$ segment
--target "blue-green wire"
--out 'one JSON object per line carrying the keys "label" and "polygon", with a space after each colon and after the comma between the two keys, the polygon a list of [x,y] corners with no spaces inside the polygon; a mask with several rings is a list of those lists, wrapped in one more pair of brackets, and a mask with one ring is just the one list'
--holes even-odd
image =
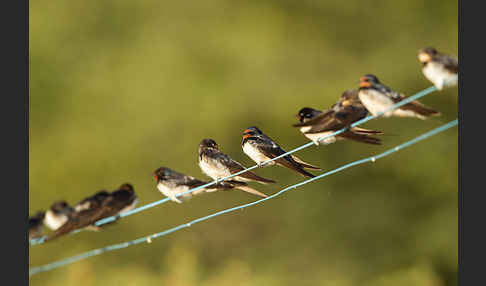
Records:
{"label": "blue-green wire", "polygon": [[[354,123],[350,126],[351,128],[359,125],[376,118],[389,111],[393,110],[410,102],[431,93],[432,92],[437,90],[435,86],[432,86],[419,92],[412,96],[408,97],[380,113],[375,116],[369,116]],[[171,200],[169,198],[165,198],[114,216],[108,217],[97,221],[94,225],[99,226],[116,220],[151,208],[169,201]],[[208,183],[197,187],[176,195],[177,198],[184,195],[218,183],[252,170],[260,166],[255,165],[246,169],[217,180]],[[264,165],[283,157],[309,147],[315,145],[312,141],[267,161],[264,162],[260,165]],[[333,133],[325,136],[318,140],[319,142],[328,138],[345,132],[348,128],[343,128]],[[30,245],[36,245],[44,243],[46,236],[30,240]],[[82,230],[76,230],[71,233],[77,233]]]}
{"label": "blue-green wire", "polygon": [[255,205],[276,197],[288,191],[322,178],[336,173],[348,168],[368,162],[374,162],[379,159],[419,142],[455,126],[458,124],[458,120],[456,119],[406,142],[377,155],[373,156],[349,163],[336,169],[329,171],[317,176],[303,181],[285,188],[274,194],[262,199],[235,207],[224,210],[199,218],[164,231],[130,241],[112,245],[106,247],[93,250],[65,259],[61,260],[41,266],[31,268],[29,271],[29,276],[42,272],[49,271],[72,263],[81,260],[107,252],[124,248],[145,242],[150,243],[153,239],[164,236],[203,221],[228,213]]}

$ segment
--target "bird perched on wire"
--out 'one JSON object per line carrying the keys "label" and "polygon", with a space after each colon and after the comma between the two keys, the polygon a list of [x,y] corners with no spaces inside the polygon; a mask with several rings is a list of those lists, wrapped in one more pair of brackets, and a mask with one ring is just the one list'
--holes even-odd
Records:
{"label": "bird perched on wire", "polygon": [[69,205],[66,201],[62,200],[63,201],[58,201],[52,204],[50,208],[46,211],[44,219],[44,224],[50,229],[54,231],[58,229],[70,219],[72,215],[75,211],[74,208]]}
{"label": "bird perched on wire", "polygon": [[[252,126],[243,131],[243,137],[241,145],[244,152],[247,155],[260,166],[263,166],[262,163],[286,153],[277,143],[255,126]],[[315,177],[314,175],[304,170],[305,168],[315,170],[321,170],[320,168],[307,163],[293,155],[289,154],[268,163],[264,166],[276,164],[290,169],[306,177]]]}
{"label": "bird perched on wire", "polygon": [[45,216],[45,212],[41,211],[39,211],[34,215],[30,217],[29,218],[29,240],[35,238],[41,237],[42,236],[43,226],[43,221]]}
{"label": "bird perched on wire", "polygon": [[[381,144],[381,140],[370,135],[380,135],[384,132],[355,127],[352,128],[334,136],[328,136],[339,130],[350,126],[351,124],[364,118],[368,115],[368,111],[361,102],[358,96],[358,90],[352,89],[344,92],[339,101],[328,110],[322,111],[307,107],[302,108],[296,116],[300,122],[292,126],[299,127],[301,132],[309,139],[317,145],[331,144],[339,140],[347,139],[363,143],[373,144],[377,145]],[[318,140],[325,137],[325,139]]]}
{"label": "bird perched on wire", "polygon": [[[93,195],[86,198],[82,200],[75,205],[74,206],[74,210],[79,213],[80,212],[86,210],[92,209],[96,209],[100,207],[105,199],[106,199],[110,196],[109,192],[105,190],[101,190]],[[101,227],[93,224],[83,228],[86,230],[97,231],[101,230]],[[113,222],[102,225],[104,226],[113,223]]]}
{"label": "bird perched on wire", "polygon": [[74,206],[75,211],[79,212],[80,211],[92,208],[99,207],[101,204],[106,198],[110,196],[109,192],[105,190],[100,190],[102,191],[99,191],[93,195],[86,198],[82,200],[75,205]]}
{"label": "bird perched on wire", "polygon": [[118,189],[114,191],[102,201],[101,205],[96,207],[94,206],[87,209],[84,209],[78,212],[73,212],[67,221],[58,229],[46,237],[46,242],[71,232],[78,229],[84,228],[93,224],[97,221],[104,218],[118,215],[134,208],[138,201],[137,197],[131,184],[126,183],[122,185]]}
{"label": "bird perched on wire", "polygon": [[[251,188],[244,182],[239,182],[230,180],[211,185],[189,193],[185,193],[192,189],[209,183],[208,182],[202,181],[191,176],[188,176],[166,167],[161,167],[154,171],[154,177],[157,183],[158,190],[173,201],[178,203],[182,203],[182,200],[190,198],[194,195],[197,195],[206,192],[212,192],[222,190],[239,189],[249,193],[263,197],[267,197],[266,195]],[[184,192],[184,195],[176,197]]]}
{"label": "bird perched on wire", "polygon": [[418,51],[418,59],[422,65],[422,71],[425,77],[435,85],[438,90],[441,90],[446,87],[457,85],[458,79],[458,61],[455,57],[438,52],[435,48],[431,47],[426,47]]}
{"label": "bird perched on wire", "polygon": [[[371,74],[368,74],[360,78],[359,98],[368,111],[372,114],[376,116],[380,113],[390,108],[395,104],[405,99],[403,95],[393,90],[380,82],[376,76]],[[414,100],[393,110],[385,112],[382,116],[389,117],[393,116],[398,117],[413,117],[421,119],[425,119],[428,117],[441,115],[438,111],[429,108],[416,100]]]}
{"label": "bird perched on wire", "polygon": [[[203,139],[199,145],[198,151],[199,155],[199,166],[203,172],[214,180],[218,180],[231,175],[242,171],[246,169],[244,166],[219,150],[218,144],[212,139]],[[231,181],[244,182],[248,182],[255,181],[263,184],[274,183],[276,181],[261,177],[250,171],[248,171],[231,178]]]}

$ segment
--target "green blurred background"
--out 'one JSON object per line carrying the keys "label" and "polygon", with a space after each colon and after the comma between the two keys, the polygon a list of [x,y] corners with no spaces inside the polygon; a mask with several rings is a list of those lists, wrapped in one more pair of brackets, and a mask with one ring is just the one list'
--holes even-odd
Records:
{"label": "green blurred background", "polygon": [[[133,184],[142,205],[162,198],[151,175],[157,167],[166,166],[205,180],[197,164],[197,146],[202,138],[214,138],[224,151],[247,166],[254,165],[240,148],[242,130],[255,124],[288,150],[309,141],[291,125],[296,122],[295,114],[302,107],[326,108],[333,104],[344,90],[358,87],[359,76],[373,72],[386,84],[408,95],[432,85],[422,75],[416,55],[418,49],[430,45],[457,56],[457,1],[342,1],[280,0],[237,1],[221,0],[199,1],[105,1],[34,1],[30,2],[30,165],[29,213],[48,208],[55,200],[64,199],[73,204],[100,189],[113,190],[126,181]],[[154,241],[81,261],[65,267],[30,277],[31,285],[316,285],[457,285],[457,127],[430,139],[371,164],[358,166],[307,185],[263,204],[213,219]],[[127,218],[99,233],[84,232],[30,248],[30,266],[37,266],[96,248],[141,237],[229,207],[252,201],[256,198],[239,191],[201,195],[181,204],[169,203]],[[328,146],[312,147],[298,153],[299,157],[326,170],[385,150],[456,118],[457,114],[457,87],[423,97],[422,102],[443,112],[441,117],[426,121],[396,118],[374,120],[363,126],[385,131],[383,146],[370,146],[353,142],[340,142]],[[254,187],[268,194],[304,179],[283,167],[268,167],[256,173],[278,180],[278,184]]]}

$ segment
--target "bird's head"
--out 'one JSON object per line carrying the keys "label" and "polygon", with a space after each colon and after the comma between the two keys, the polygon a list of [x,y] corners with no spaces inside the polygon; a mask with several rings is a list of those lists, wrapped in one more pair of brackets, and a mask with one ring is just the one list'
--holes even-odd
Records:
{"label": "bird's head", "polygon": [[313,118],[322,112],[319,112],[321,111],[309,107],[305,107],[301,109],[296,116],[301,123],[302,123]]}
{"label": "bird's head", "polygon": [[365,88],[369,88],[375,85],[380,83],[380,82],[376,76],[372,74],[367,74],[360,78],[360,89]]}
{"label": "bird's head", "polygon": [[200,153],[205,149],[210,149],[219,150],[219,146],[218,145],[215,141],[216,140],[210,139],[203,139],[199,145],[199,153]]}
{"label": "bird's head", "polygon": [[56,202],[52,204],[51,208],[50,208],[53,213],[57,214],[62,213],[66,213],[71,212],[72,208],[66,201],[62,200],[60,201],[56,201]]}
{"label": "bird's head", "polygon": [[439,53],[438,52],[435,48],[431,47],[426,47],[424,48],[419,50],[418,53],[418,60],[422,63],[424,64],[430,62],[433,58],[435,56]]}
{"label": "bird's head", "polygon": [[243,131],[243,139],[250,138],[248,137],[254,136],[259,134],[263,134],[261,130],[255,126],[250,126],[252,127],[249,127]]}
{"label": "bird's head", "polygon": [[167,180],[171,178],[174,173],[174,171],[169,168],[165,167],[161,167],[156,170],[155,170],[153,174],[154,178],[157,182]]}

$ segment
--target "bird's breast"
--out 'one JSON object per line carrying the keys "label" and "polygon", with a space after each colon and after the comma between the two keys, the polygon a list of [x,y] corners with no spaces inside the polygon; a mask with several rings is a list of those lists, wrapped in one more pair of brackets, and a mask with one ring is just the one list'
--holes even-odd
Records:
{"label": "bird's breast", "polygon": [[157,185],[158,190],[166,196],[172,196],[185,192],[189,190],[189,187],[184,185],[174,186],[169,186],[161,182]]}
{"label": "bird's breast", "polygon": [[244,153],[250,157],[251,159],[257,163],[261,163],[270,159],[261,152],[259,151],[257,147],[253,146],[252,144],[247,142],[243,145],[243,149]]}
{"label": "bird's breast", "polygon": [[132,203],[125,207],[121,210],[120,211],[119,213],[121,213],[129,211],[135,208],[138,203],[138,198],[135,198],[135,199]]}
{"label": "bird's breast", "polygon": [[230,171],[229,170],[225,165],[218,161],[214,159],[204,157],[199,161],[199,165],[202,171],[208,176],[215,180],[231,175]]}
{"label": "bird's breast", "polygon": [[[395,103],[392,99],[386,95],[373,89],[364,89],[359,91],[359,97],[362,103],[370,113],[376,116],[380,112],[382,112],[391,107]],[[386,117],[391,116],[390,111],[383,115]]]}
{"label": "bird's breast", "polygon": [[56,230],[62,226],[63,224],[67,222],[68,218],[66,215],[59,214],[59,215],[54,214],[51,210],[48,210],[45,215],[44,222],[44,224],[52,230]]}
{"label": "bird's breast", "polygon": [[449,86],[456,85],[458,80],[458,75],[447,70],[444,66],[439,63],[433,62],[429,62],[422,70],[425,77],[433,83],[439,90],[444,87]]}
{"label": "bird's breast", "polygon": [[[333,131],[326,131],[328,132],[314,133],[308,133],[304,134],[307,138],[316,143],[317,143],[320,138],[323,138],[333,133]],[[335,136],[331,136],[319,141],[319,144],[322,145],[330,144],[336,142],[336,138]]]}

